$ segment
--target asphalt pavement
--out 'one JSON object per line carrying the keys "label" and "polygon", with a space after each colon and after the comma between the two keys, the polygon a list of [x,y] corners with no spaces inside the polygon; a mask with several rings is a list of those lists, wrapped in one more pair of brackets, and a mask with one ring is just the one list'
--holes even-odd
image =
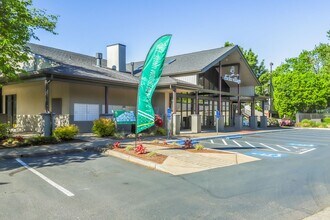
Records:
{"label": "asphalt pavement", "polygon": [[316,130],[295,130],[290,131],[250,135],[228,139],[215,139],[203,140],[203,144],[207,147],[223,150],[237,151],[242,153],[260,158],[259,161],[205,171],[192,174],[175,176],[146,168],[126,161],[111,157],[106,157],[94,152],[85,152],[72,154],[0,160],[0,219],[165,219],[302,219],[330,206],[330,159],[330,131]]}

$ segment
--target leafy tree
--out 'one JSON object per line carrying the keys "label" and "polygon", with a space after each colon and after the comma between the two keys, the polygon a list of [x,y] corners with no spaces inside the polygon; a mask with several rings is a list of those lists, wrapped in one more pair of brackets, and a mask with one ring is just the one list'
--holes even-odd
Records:
{"label": "leafy tree", "polygon": [[25,72],[22,69],[22,63],[27,62],[29,58],[28,53],[29,49],[26,45],[28,41],[32,38],[39,40],[35,33],[35,30],[40,29],[56,34],[54,31],[56,26],[57,19],[58,17],[54,15],[47,15],[45,10],[36,9],[32,7],[32,0],[0,0],[0,15],[1,13],[0,24],[0,72],[6,80],[18,79],[18,74]]}
{"label": "leafy tree", "polygon": [[321,43],[311,51],[307,51],[305,50],[300,53],[298,57],[286,59],[285,63],[276,68],[273,74],[274,98],[274,104],[276,109],[281,117],[285,115],[294,118],[297,112],[314,112],[326,108],[330,103],[330,44]]}

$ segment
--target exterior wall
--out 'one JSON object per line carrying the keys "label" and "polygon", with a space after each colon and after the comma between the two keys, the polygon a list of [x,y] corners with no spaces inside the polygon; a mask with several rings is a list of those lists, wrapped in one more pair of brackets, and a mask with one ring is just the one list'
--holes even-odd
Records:
{"label": "exterior wall", "polygon": [[197,85],[197,75],[189,75],[191,76],[187,76],[173,77],[176,79],[184,81],[192,84]]}
{"label": "exterior wall", "polygon": [[[99,114],[102,114],[102,106],[104,106],[105,98],[105,88],[102,86],[96,86],[84,84],[72,83],[53,81],[50,85],[50,110],[52,110],[52,98],[62,98],[62,114],[54,116],[55,127],[71,124],[76,124],[79,128],[81,132],[91,132],[93,121],[74,121],[74,103],[87,104],[95,104],[99,105]],[[25,83],[3,86],[3,96],[17,94],[17,131],[22,132],[42,132],[43,128],[42,118],[40,114],[44,112],[45,97],[44,92],[44,81],[39,82]],[[118,106],[124,108],[128,106],[136,106],[136,98],[137,92],[135,88],[130,88],[110,86],[108,89],[108,104]],[[152,100],[155,111],[155,113],[165,117],[165,94],[160,92],[156,92]],[[5,98],[3,98],[3,107],[5,111]]]}
{"label": "exterior wall", "polygon": [[[253,96],[255,95],[255,90],[254,86],[243,86],[245,87],[240,87],[240,95]],[[231,87],[230,90],[231,93],[237,93],[238,89],[237,91],[237,87]]]}
{"label": "exterior wall", "polygon": [[44,84],[43,80],[38,82],[32,82],[9,85],[7,85],[3,86],[3,112],[5,112],[5,96],[7,95],[11,95],[16,94],[17,96],[17,115],[35,115],[44,112],[44,103],[45,105],[44,99],[45,101],[44,94]]}

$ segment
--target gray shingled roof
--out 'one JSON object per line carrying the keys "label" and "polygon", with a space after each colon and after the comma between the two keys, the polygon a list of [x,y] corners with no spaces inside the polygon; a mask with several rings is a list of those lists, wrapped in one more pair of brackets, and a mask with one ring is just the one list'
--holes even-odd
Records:
{"label": "gray shingled roof", "polygon": [[[95,64],[95,58],[91,56],[81,54],[63,50],[36,44],[29,43],[28,45],[32,53],[37,54],[54,61],[61,65],[58,66],[44,69],[38,71],[39,73],[44,74],[52,74],[64,77],[71,77],[88,79],[95,80],[104,80],[105,82],[118,84],[122,83],[126,84],[130,84],[134,86],[138,86],[139,82],[139,77],[133,76],[129,73],[120,72],[106,68],[106,60],[102,59],[102,67],[97,67]],[[199,86],[186,82],[166,76],[160,78],[158,85],[159,86],[179,85],[180,86],[189,87],[193,89],[199,88]]]}
{"label": "gray shingled roof", "polygon": [[[163,72],[163,76],[172,76],[187,73],[202,72],[206,67],[225,55],[231,51],[231,50],[237,46],[228,46],[230,47],[225,47],[208,50],[179,55],[175,56],[167,57],[165,61]],[[134,69],[135,69],[134,73],[136,74],[141,72],[142,68],[136,69],[143,66],[144,60],[139,62],[134,62]],[[126,69],[131,72],[131,64],[127,64]]]}
{"label": "gray shingled roof", "polygon": [[[138,83],[138,79],[130,74],[117,71],[106,68],[106,60],[102,60],[102,67],[97,67],[95,64],[96,62],[94,57],[54,48],[30,43],[28,45],[32,53],[40,55],[56,62],[62,64],[70,65],[71,67],[66,66],[62,68],[63,71],[71,69],[69,70],[72,72],[68,72],[68,74],[72,74],[73,68],[75,65],[83,77],[84,73],[90,72],[88,74],[102,74],[115,80],[120,80],[124,82],[134,82]],[[99,78],[99,75],[94,77]],[[84,71],[81,70],[84,69]]]}

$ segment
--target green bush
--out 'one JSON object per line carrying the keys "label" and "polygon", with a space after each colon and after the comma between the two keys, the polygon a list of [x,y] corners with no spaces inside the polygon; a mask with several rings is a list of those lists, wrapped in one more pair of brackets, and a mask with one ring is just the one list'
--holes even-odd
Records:
{"label": "green bush", "polygon": [[205,147],[201,144],[197,144],[193,147],[197,150],[203,150],[204,148]]}
{"label": "green bush", "polygon": [[116,134],[115,132],[112,136],[116,139],[124,139],[125,138],[124,134],[116,132]]}
{"label": "green bush", "polygon": [[279,125],[279,123],[277,119],[273,118],[268,118],[268,120],[269,126],[274,127],[278,127]]}
{"label": "green bush", "polygon": [[322,122],[329,124],[330,124],[330,118],[328,117],[324,118],[323,117]]}
{"label": "green bush", "polygon": [[93,133],[100,137],[104,137],[113,136],[115,132],[115,124],[113,120],[104,118],[100,118],[100,119],[94,121],[92,129]]}
{"label": "green bush", "polygon": [[59,140],[56,138],[52,136],[50,137],[38,136],[35,136],[28,138],[24,140],[23,145],[27,146],[28,145],[32,145],[32,146],[36,145],[53,144],[59,143]]}
{"label": "green bush", "polygon": [[4,123],[0,123],[0,140],[2,140],[8,137],[9,135],[9,124]]}
{"label": "green bush", "polygon": [[146,155],[149,157],[153,157],[157,155],[158,154],[154,151],[150,152]]}
{"label": "green bush", "polygon": [[165,136],[167,133],[165,129],[161,127],[157,127],[156,134],[158,135]]}
{"label": "green bush", "polygon": [[75,137],[74,136],[78,134],[79,130],[77,126],[75,125],[70,125],[66,126],[63,126],[59,127],[54,130],[54,137],[58,139],[59,140],[71,140]]}
{"label": "green bush", "polygon": [[128,145],[125,147],[125,151],[129,152],[130,151],[134,150],[134,146],[130,145]]}

